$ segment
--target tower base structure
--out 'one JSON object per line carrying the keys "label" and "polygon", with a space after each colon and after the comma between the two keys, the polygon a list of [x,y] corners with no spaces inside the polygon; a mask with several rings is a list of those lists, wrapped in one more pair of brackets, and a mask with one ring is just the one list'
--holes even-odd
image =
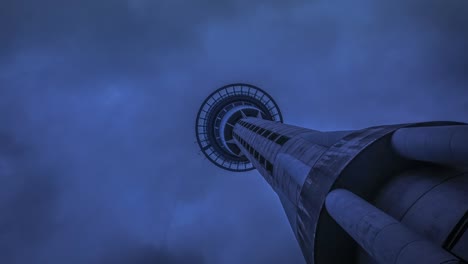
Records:
{"label": "tower base structure", "polygon": [[[352,132],[335,142],[310,164],[311,169],[300,189],[294,227],[297,238],[308,263],[461,263],[468,260],[468,173],[468,155],[463,158],[458,155],[468,149],[468,126],[457,123],[445,122],[432,122],[374,127]],[[421,148],[425,150],[414,151],[413,148]],[[315,136],[316,144],[321,141]],[[420,137],[413,135],[416,130]]]}

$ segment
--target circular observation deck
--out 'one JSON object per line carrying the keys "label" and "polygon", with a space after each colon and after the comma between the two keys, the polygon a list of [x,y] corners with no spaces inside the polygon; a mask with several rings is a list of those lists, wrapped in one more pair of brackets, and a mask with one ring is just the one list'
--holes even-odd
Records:
{"label": "circular observation deck", "polygon": [[233,130],[236,123],[242,118],[253,117],[274,121],[284,122],[278,106],[271,96],[261,89],[249,84],[236,83],[224,86],[211,93],[203,103],[197,115],[195,130],[198,144],[204,155],[213,163],[217,166],[230,171],[242,172],[254,169],[253,165],[250,162],[242,153],[236,144],[233,138]]}

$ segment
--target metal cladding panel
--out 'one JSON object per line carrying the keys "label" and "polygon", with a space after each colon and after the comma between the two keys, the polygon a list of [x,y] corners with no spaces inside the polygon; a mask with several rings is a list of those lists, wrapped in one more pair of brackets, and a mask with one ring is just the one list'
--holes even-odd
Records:
{"label": "metal cladding panel", "polygon": [[295,205],[289,201],[289,199],[279,192],[277,194],[280,200],[289,222],[294,234],[296,234],[296,221],[295,221],[297,213],[297,209],[296,205]]}
{"label": "metal cladding panel", "polygon": [[315,145],[299,137],[294,137],[287,142],[281,149],[275,160],[274,165],[275,163],[274,177],[279,183],[278,189],[282,190],[293,204],[298,204],[298,200],[304,181],[297,182],[294,178],[296,176],[287,169],[291,164],[284,163],[281,159],[280,155],[287,155],[296,161],[289,161],[293,163],[303,164],[310,169],[324,152],[328,149],[319,145]]}
{"label": "metal cladding panel", "polygon": [[306,132],[299,135],[299,137],[300,137],[310,142],[310,143],[320,145],[326,147],[330,147],[336,143],[338,141],[346,136],[350,134],[355,131],[332,131],[324,132],[312,130]]}
{"label": "metal cladding panel", "polygon": [[281,147],[277,144],[262,137],[257,135],[251,145],[253,147],[260,153],[269,161],[273,164],[276,155],[279,151]]}
{"label": "metal cladding panel", "polygon": [[305,180],[311,169],[311,166],[307,165],[289,154],[279,153],[274,166],[278,169],[274,172],[274,177],[280,181],[278,188],[294,205],[297,205],[300,191]]}
{"label": "metal cladding panel", "polygon": [[281,150],[281,153],[286,153],[291,155],[295,157],[299,160],[311,166],[313,166],[320,157],[328,148],[317,144],[314,144],[300,137],[294,137],[285,144]]}

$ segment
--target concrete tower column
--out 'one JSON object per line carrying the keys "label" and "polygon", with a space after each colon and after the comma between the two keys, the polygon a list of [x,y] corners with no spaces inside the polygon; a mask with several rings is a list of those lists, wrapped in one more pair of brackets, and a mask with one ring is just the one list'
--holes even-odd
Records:
{"label": "concrete tower column", "polygon": [[459,259],[405,226],[395,219],[370,204],[366,201],[352,193],[343,189],[337,189],[328,194],[326,200],[326,209],[333,218],[366,252],[380,264],[409,264],[420,263],[431,264],[454,263],[461,263]]}
{"label": "concrete tower column", "polygon": [[464,125],[455,125],[451,126],[421,127],[402,128],[396,131],[392,138],[392,145],[396,152],[402,156],[409,159],[430,162],[452,166],[468,167],[468,126]]}

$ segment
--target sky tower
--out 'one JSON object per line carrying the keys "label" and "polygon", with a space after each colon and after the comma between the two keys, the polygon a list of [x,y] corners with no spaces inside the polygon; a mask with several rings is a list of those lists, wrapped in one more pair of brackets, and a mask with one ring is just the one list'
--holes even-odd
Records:
{"label": "sky tower", "polygon": [[406,264],[465,263],[468,259],[468,148],[468,125],[455,122],[429,122],[378,126],[357,130],[325,132],[284,124],[279,107],[270,95],[255,86],[246,84],[231,84],[214,91],[203,103],[198,113],[196,123],[196,136],[201,150],[207,158],[217,166],[230,171],[240,172],[257,169],[278,195],[307,263],[315,264],[356,263]]}

